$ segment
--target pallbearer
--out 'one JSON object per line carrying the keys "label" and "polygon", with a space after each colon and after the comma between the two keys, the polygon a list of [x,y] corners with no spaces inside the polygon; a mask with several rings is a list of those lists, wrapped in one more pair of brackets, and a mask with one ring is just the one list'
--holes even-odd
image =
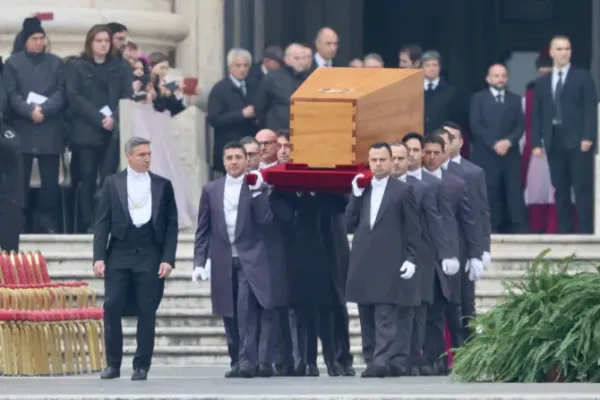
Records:
{"label": "pallbearer", "polygon": [[411,334],[414,308],[420,304],[420,288],[411,280],[417,269],[419,244],[421,237],[419,217],[413,187],[390,177],[392,166],[390,146],[386,143],[375,143],[370,148],[368,158],[373,177],[368,188],[360,189],[357,183],[362,174],[357,175],[353,181],[353,191],[346,213],[347,230],[354,234],[349,267],[346,291],[347,300],[358,304],[361,327],[363,354],[367,367],[361,377],[397,376],[403,372],[402,366],[408,356],[408,346],[397,352],[396,339],[398,329]]}
{"label": "pallbearer", "polygon": [[[401,346],[410,343],[410,357],[405,366],[404,374],[419,375],[420,361],[425,332],[425,325],[427,305],[433,303],[433,280],[435,274],[453,275],[459,271],[458,255],[452,248],[444,230],[444,222],[440,209],[447,213],[447,209],[451,206],[442,194],[440,180],[422,172],[420,168],[421,160],[415,161],[416,157],[422,158],[422,136],[415,133],[408,133],[403,139],[408,143],[400,142],[396,142],[391,145],[393,162],[392,177],[407,183],[413,187],[420,216],[422,237],[420,242],[419,257],[419,268],[416,276],[421,288],[421,304],[416,307],[412,332],[402,334],[400,330],[397,336]],[[408,144],[411,146],[411,156],[413,171],[409,171]]]}

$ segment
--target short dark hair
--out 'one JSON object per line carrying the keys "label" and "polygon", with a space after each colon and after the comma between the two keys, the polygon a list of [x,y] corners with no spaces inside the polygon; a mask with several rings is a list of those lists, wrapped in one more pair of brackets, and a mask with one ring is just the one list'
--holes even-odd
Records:
{"label": "short dark hair", "polygon": [[403,141],[395,141],[390,144],[390,147],[404,147],[408,152],[408,149],[406,145]]}
{"label": "short dark hair", "polygon": [[123,24],[116,22],[109,22],[111,23],[107,23],[106,25],[110,31],[114,34],[126,31],[128,31],[127,27]]}
{"label": "short dark hair", "polygon": [[423,51],[422,51],[421,47],[415,44],[409,44],[404,46],[400,49],[399,53],[407,53],[410,59],[413,63],[420,60]]}
{"label": "short dark hair", "polygon": [[242,146],[245,146],[246,144],[250,144],[252,143],[257,145],[258,147],[259,145],[259,144],[257,140],[253,137],[249,136],[245,136],[240,139],[239,142]]}
{"label": "short dark hair", "polygon": [[441,137],[445,135],[447,135],[449,139],[450,142],[453,142],[455,138],[455,137],[451,132],[447,130],[442,128],[439,128],[434,131],[431,133]]}
{"label": "short dark hair", "polygon": [[233,149],[238,149],[242,151],[245,156],[247,156],[247,153],[244,146],[239,142],[241,141],[230,141],[232,142],[228,142],[223,148],[223,154],[224,154],[226,150]]}
{"label": "short dark hair", "polygon": [[285,138],[288,141],[290,141],[290,131],[285,129],[281,129],[276,132],[278,138],[281,137]]}
{"label": "short dark hair", "polygon": [[446,121],[442,124],[441,128],[448,127],[457,130],[460,134],[462,137],[462,130],[461,126],[457,123],[452,121]]}
{"label": "short dark hair", "polygon": [[416,132],[410,132],[406,134],[405,134],[402,140],[405,145],[408,140],[414,139],[418,140],[421,146],[421,150],[424,146],[424,144],[423,135],[420,134]]}
{"label": "short dark hair", "polygon": [[444,139],[438,134],[436,133],[432,133],[427,135],[423,138],[423,147],[427,144],[429,143],[434,144],[439,144],[444,152],[445,148],[445,143]]}
{"label": "short dark hair", "polygon": [[369,149],[379,149],[386,148],[391,158],[392,153],[391,148],[389,144],[385,142],[376,142],[372,144]]}

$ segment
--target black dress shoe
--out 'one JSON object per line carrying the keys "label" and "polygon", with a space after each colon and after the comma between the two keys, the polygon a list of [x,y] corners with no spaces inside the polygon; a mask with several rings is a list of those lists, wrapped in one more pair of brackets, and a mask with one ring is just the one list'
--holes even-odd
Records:
{"label": "black dress shoe", "polygon": [[271,364],[261,363],[258,368],[258,376],[266,378],[274,376],[274,372],[273,368]]}
{"label": "black dress shoe", "polygon": [[356,372],[352,365],[348,365],[346,366],[342,366],[341,369],[341,376],[348,377],[354,377],[356,374]]}
{"label": "black dress shoe", "polygon": [[307,367],[307,371],[306,375],[310,377],[318,377],[320,376],[320,372],[317,366],[315,365],[308,365]]}
{"label": "black dress shoe", "polygon": [[361,374],[361,378],[383,378],[387,376],[388,374],[388,368],[384,366],[377,365],[371,365],[366,368]]}
{"label": "black dress shoe", "polygon": [[102,372],[100,376],[101,379],[115,379],[120,377],[120,369],[112,367],[106,367]]}
{"label": "black dress shoe", "polygon": [[244,378],[254,378],[256,375],[257,370],[254,366],[248,365],[243,365],[245,366],[240,366],[239,371],[239,377]]}
{"label": "black dress shoe", "polygon": [[306,376],[307,370],[306,364],[302,363],[301,363],[297,365],[295,369],[295,376],[299,377],[303,377]]}
{"label": "black dress shoe", "polygon": [[286,366],[282,364],[279,364],[275,366],[275,376],[281,377],[292,376],[296,376],[296,372],[295,369],[291,366]]}
{"label": "black dress shoe", "polygon": [[416,367],[412,367],[410,371],[410,376],[420,376],[420,372],[419,368]]}
{"label": "black dress shoe", "polygon": [[434,371],[435,373],[433,366],[429,364],[425,364],[420,367],[420,375],[425,376],[430,376],[434,375]]}
{"label": "black dress shoe", "polygon": [[393,377],[397,377],[404,376],[408,375],[408,371],[405,367],[396,365],[390,365],[389,368],[389,376]]}
{"label": "black dress shoe", "polygon": [[147,376],[148,372],[145,370],[138,368],[136,368],[133,373],[131,379],[133,381],[140,381],[147,380]]}
{"label": "black dress shoe", "polygon": [[341,375],[342,369],[340,365],[334,362],[332,363],[327,362],[326,365],[328,375],[332,377],[336,377]]}
{"label": "black dress shoe", "polygon": [[225,373],[225,378],[238,378],[239,376],[239,368],[237,365],[233,365],[230,370]]}

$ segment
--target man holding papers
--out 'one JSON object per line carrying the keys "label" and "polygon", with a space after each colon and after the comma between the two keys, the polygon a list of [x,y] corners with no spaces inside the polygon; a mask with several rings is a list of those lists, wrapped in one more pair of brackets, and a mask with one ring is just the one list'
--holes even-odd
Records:
{"label": "man holding papers", "polygon": [[33,159],[37,158],[40,173],[41,185],[39,200],[35,210],[26,210],[26,214],[33,217],[35,231],[43,233],[51,233],[57,230],[57,216],[59,196],[59,156],[64,148],[64,131],[62,114],[65,104],[65,98],[63,82],[63,63],[58,56],[45,52],[46,36],[39,20],[35,17],[25,19],[22,32],[26,50],[14,54],[7,59],[4,69],[4,82],[11,111],[7,120],[20,137],[20,142],[23,155],[23,175],[26,195],[29,188]]}

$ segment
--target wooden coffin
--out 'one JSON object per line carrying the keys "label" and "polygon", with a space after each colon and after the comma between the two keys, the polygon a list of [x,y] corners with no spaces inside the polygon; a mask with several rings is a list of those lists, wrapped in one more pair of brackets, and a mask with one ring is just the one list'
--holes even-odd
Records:
{"label": "wooden coffin", "polygon": [[422,70],[375,68],[317,68],[291,97],[290,122],[290,129],[292,152],[292,162],[308,165],[315,168],[332,168],[338,165],[363,164],[368,162],[368,149],[371,144],[378,141],[391,142],[399,140],[409,131],[422,132],[424,124],[423,118],[424,104],[424,79]]}

